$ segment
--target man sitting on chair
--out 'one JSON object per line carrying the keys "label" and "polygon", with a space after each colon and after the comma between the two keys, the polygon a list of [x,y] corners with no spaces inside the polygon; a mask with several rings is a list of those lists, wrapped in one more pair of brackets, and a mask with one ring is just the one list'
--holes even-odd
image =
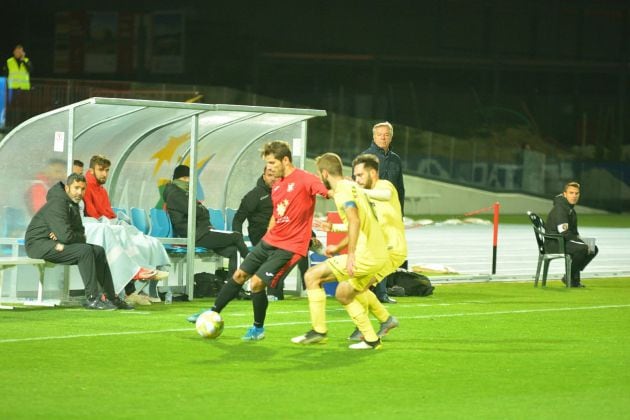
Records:
{"label": "man sitting on chair", "polygon": [[[86,181],[83,175],[73,173],[67,179],[66,186],[61,182],[56,184],[48,191],[46,204],[35,214],[28,227],[25,236],[25,248],[28,256],[32,258],[40,258],[53,263],[71,265],[77,264],[84,284],[87,301],[84,306],[88,309],[134,309],[116,296],[109,265],[106,258],[104,249],[98,245],[86,243],[85,231],[80,215],[78,203],[82,200],[86,187]],[[103,292],[106,299],[101,298]]]}
{"label": "man sitting on chair", "polygon": [[117,219],[117,215],[113,211],[107,190],[103,186],[107,180],[111,164],[110,160],[102,155],[95,155],[90,159],[89,168],[86,174],[87,186],[86,192],[83,200],[85,205],[85,216],[108,222],[99,224],[87,224],[87,232],[90,242],[99,244],[107,248],[110,265],[114,267],[113,274],[117,289],[124,287],[128,301],[140,305],[149,305],[153,302],[160,302],[157,292],[157,282],[151,282],[149,289],[149,296],[137,292],[134,282],[129,280],[161,280],[168,277],[168,272],[161,270],[170,264],[170,260],[161,242],[156,238],[145,235],[133,226],[123,223],[111,225],[108,221]]}
{"label": "man sitting on chair", "polygon": [[[564,192],[553,198],[553,206],[547,218],[546,225],[546,229],[547,233],[563,234],[565,243],[565,252],[571,255],[572,262],[571,267],[571,287],[584,287],[580,279],[580,273],[598,253],[598,247],[593,245],[591,249],[580,236],[578,230],[578,224],[577,215],[574,208],[578,201],[580,196],[580,185],[576,182],[569,182],[564,187]],[[556,241],[545,241],[545,247],[547,252],[558,252],[558,246]],[[562,281],[566,284],[567,279],[563,277]]]}

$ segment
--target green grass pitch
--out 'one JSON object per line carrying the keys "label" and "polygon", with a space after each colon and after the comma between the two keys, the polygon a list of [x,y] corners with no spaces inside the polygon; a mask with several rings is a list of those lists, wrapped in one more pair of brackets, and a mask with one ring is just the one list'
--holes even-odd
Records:
{"label": "green grass pitch", "polygon": [[407,297],[388,307],[402,325],[388,334],[380,351],[352,351],[346,338],[354,329],[346,313],[334,299],[328,299],[329,343],[304,347],[290,343],[290,338],[310,329],[306,298],[292,298],[270,304],[264,341],[243,343],[240,338],[252,321],[250,301],[235,301],[222,313],[227,327],[218,341],[201,339],[184,317],[210,304],[210,299],[154,305],[134,311],[97,312],[74,308],[39,309],[23,308],[0,312],[0,419],[68,418],[341,419],[479,418],[484,419],[627,419],[630,412],[630,278],[586,280],[587,289],[564,289],[558,281],[550,281],[547,288],[534,288],[532,283],[478,283],[437,285],[434,296],[423,298]]}

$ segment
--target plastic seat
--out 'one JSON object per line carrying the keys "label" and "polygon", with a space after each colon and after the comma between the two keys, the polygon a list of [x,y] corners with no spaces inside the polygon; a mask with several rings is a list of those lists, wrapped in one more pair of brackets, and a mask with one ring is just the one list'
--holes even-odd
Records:
{"label": "plastic seat", "polygon": [[149,234],[155,237],[173,237],[173,231],[170,219],[166,211],[162,209],[154,208],[150,208],[150,216],[151,226]]}
{"label": "plastic seat", "polygon": [[[534,286],[537,287],[540,276],[541,266],[543,267],[542,280],[542,286],[545,287],[548,273],[549,265],[552,260],[563,258],[565,263],[565,284],[567,288],[571,288],[571,255],[565,253],[565,248],[564,237],[559,234],[546,233],[544,221],[535,213],[528,211],[527,214],[533,226],[535,236],[539,253],[535,278],[535,282]],[[556,241],[558,244],[558,252],[554,253],[550,253],[545,250],[545,241]]]}
{"label": "plastic seat", "polygon": [[232,229],[233,231],[233,220],[235,215],[237,211],[237,209],[230,208],[226,208],[225,214],[226,222],[226,229],[231,231]]}
{"label": "plastic seat", "polygon": [[146,210],[142,208],[133,207],[130,209],[131,213],[131,221],[133,225],[140,231],[145,234],[148,234],[150,230],[150,222]]}
{"label": "plastic seat", "polygon": [[226,229],[225,218],[223,213],[224,212],[219,209],[212,208],[208,208],[209,213],[210,217],[210,222],[213,228],[216,229],[220,230],[224,230]]}

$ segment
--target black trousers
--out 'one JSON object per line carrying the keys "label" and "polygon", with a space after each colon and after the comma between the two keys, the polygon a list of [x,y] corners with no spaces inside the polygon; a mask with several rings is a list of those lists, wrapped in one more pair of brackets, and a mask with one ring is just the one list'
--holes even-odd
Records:
{"label": "black trousers", "polygon": [[112,277],[104,249],[100,246],[92,244],[76,243],[64,245],[64,250],[60,252],[53,249],[41,258],[45,260],[53,263],[65,265],[77,265],[84,284],[86,297],[91,300],[99,297],[102,290],[110,301],[115,298],[115,292]]}
{"label": "black trousers", "polygon": [[580,283],[580,273],[592,260],[598,253],[598,248],[596,245],[595,248],[594,253],[588,253],[588,246],[583,242],[570,240],[565,242],[565,249],[566,253],[571,255],[572,260],[571,269],[572,277],[571,281],[576,285]]}
{"label": "black trousers", "polygon": [[246,257],[249,251],[247,246],[244,241],[242,234],[235,232],[220,232],[211,230],[196,240],[196,245],[206,248],[224,257],[229,259],[228,270],[228,278],[231,278],[238,266],[237,253],[238,251],[243,259]]}

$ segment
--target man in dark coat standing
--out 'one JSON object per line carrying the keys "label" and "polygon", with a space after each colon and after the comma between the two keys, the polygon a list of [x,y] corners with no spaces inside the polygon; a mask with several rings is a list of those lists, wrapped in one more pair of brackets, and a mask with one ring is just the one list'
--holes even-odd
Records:
{"label": "man in dark coat standing", "polygon": [[[387,122],[381,122],[373,125],[373,141],[370,147],[360,154],[372,154],[377,156],[379,160],[379,178],[389,181],[393,184],[397,191],[401,210],[404,217],[405,190],[403,178],[402,163],[400,156],[390,149],[393,138],[393,127],[391,123]],[[398,303],[387,295],[386,283],[386,279],[375,285],[374,292],[381,303]],[[407,267],[407,260],[402,265],[403,269]]]}
{"label": "man in dark coat standing", "polygon": [[[104,249],[100,246],[86,243],[85,231],[80,214],[79,204],[83,198],[86,187],[86,180],[83,175],[73,173],[67,179],[66,185],[60,182],[52,186],[46,196],[47,202],[33,217],[27,229],[25,236],[25,248],[28,256],[32,258],[39,258],[57,264],[72,265],[77,264],[85,287],[85,292],[87,300],[84,306],[88,309],[134,309],[116,296],[110,270]],[[103,292],[106,298],[101,298]]]}
{"label": "man in dark coat standing", "polygon": [[271,198],[271,186],[275,181],[275,177],[271,169],[265,169],[262,175],[257,181],[256,186],[245,195],[242,199],[239,207],[233,219],[232,227],[235,232],[243,233],[243,224],[247,219],[248,223],[248,235],[253,247],[259,242],[267,231],[269,225],[273,210]]}
{"label": "man in dark coat standing", "polygon": [[[564,238],[565,252],[571,255],[572,260],[571,269],[571,287],[584,287],[580,278],[580,273],[598,253],[598,246],[589,247],[579,235],[577,215],[574,208],[578,201],[580,196],[580,185],[576,182],[569,182],[564,187],[563,193],[556,196],[553,200],[553,206],[547,218],[546,225],[546,233],[562,234]],[[545,242],[545,247],[547,251],[552,253],[558,251],[558,242],[551,240]],[[564,277],[563,282],[568,281]]]}

